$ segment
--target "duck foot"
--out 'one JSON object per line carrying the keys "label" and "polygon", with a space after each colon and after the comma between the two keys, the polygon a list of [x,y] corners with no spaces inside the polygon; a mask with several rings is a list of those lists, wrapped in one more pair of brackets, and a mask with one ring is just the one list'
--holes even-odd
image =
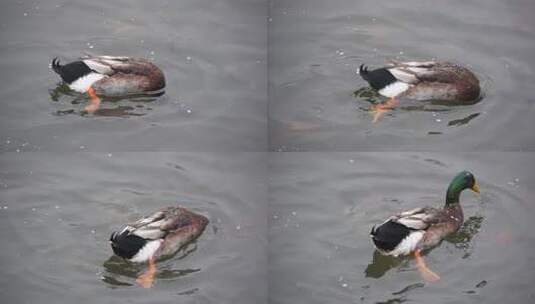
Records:
{"label": "duck foot", "polygon": [[423,278],[427,281],[432,282],[436,282],[440,280],[440,276],[438,275],[427,267],[425,262],[422,256],[421,255],[421,250],[415,250],[414,253],[418,270],[419,270]]}
{"label": "duck foot", "polygon": [[375,123],[384,115],[384,113],[395,108],[395,106],[397,106],[399,102],[397,98],[393,97],[391,98],[385,102],[380,104],[375,104],[370,107],[370,110],[373,115],[373,119],[372,122]]}
{"label": "duck foot", "polygon": [[156,267],[154,258],[150,258],[148,262],[149,262],[149,266],[148,270],[139,276],[136,280],[137,283],[144,288],[151,288],[153,283],[156,272]]}
{"label": "duck foot", "polygon": [[96,94],[95,90],[91,87],[88,88],[90,89],[86,90],[90,97],[90,104],[83,109],[89,113],[93,113],[95,112],[99,109],[101,101],[101,100]]}

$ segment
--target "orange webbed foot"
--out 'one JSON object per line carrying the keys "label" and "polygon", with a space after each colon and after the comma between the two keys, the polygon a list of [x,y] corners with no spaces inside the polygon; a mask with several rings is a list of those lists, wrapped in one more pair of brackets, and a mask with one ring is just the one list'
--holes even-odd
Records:
{"label": "orange webbed foot", "polygon": [[370,111],[373,115],[373,119],[372,122],[375,123],[388,111],[394,109],[398,104],[399,103],[396,97],[394,97],[381,104],[375,104],[370,107]]}
{"label": "orange webbed foot", "polygon": [[417,249],[414,253],[416,261],[417,266],[424,280],[431,282],[436,282],[440,280],[440,276],[428,268],[422,256],[421,255],[421,251]]}
{"label": "orange webbed foot", "polygon": [[149,259],[149,266],[148,270],[139,276],[136,280],[137,283],[144,288],[151,288],[153,284],[156,272],[156,267],[155,262],[153,258]]}
{"label": "orange webbed foot", "polygon": [[96,94],[95,90],[91,87],[87,90],[87,92],[90,97],[90,104],[83,109],[89,113],[93,113],[95,112],[99,109],[101,101],[101,100]]}

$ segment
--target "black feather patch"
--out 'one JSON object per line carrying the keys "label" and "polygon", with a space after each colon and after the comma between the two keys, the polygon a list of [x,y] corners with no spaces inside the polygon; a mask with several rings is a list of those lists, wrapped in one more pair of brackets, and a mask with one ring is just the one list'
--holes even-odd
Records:
{"label": "black feather patch", "polygon": [[368,68],[362,64],[359,69],[359,73],[363,79],[367,81],[370,85],[370,86],[376,90],[380,90],[389,85],[397,81],[397,80],[386,68],[382,68],[370,71],[368,71]]}
{"label": "black feather patch", "polygon": [[373,228],[371,233],[373,241],[377,248],[381,249],[388,252],[394,250],[398,244],[410,234],[412,230],[401,224],[394,222],[390,220],[383,224],[377,227]]}
{"label": "black feather patch", "polygon": [[112,233],[110,240],[112,248],[115,254],[119,256],[127,259],[131,259],[133,257],[144,247],[147,242],[146,240],[138,236],[131,234],[126,230],[120,234],[116,232]]}
{"label": "black feather patch", "polygon": [[69,63],[65,65],[61,65],[59,60],[55,57],[52,62],[52,67],[55,72],[60,75],[63,81],[69,84],[82,77],[92,72],[92,70],[82,61],[77,61]]}

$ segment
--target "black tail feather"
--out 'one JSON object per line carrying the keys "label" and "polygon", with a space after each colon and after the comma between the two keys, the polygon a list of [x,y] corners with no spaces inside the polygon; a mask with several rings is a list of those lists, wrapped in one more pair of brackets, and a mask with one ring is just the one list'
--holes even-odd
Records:
{"label": "black tail feather", "polygon": [[366,81],[370,84],[370,86],[376,90],[379,90],[387,86],[392,83],[396,82],[398,80],[385,68],[380,68],[373,70],[369,71],[367,66],[361,64],[359,68],[359,75]]}
{"label": "black tail feather", "polygon": [[364,80],[368,80],[368,67],[367,67],[363,64],[361,64],[359,68],[359,75],[361,75],[361,76]]}
{"label": "black tail feather", "polygon": [[136,255],[143,247],[147,242],[146,240],[138,236],[131,234],[126,230],[121,233],[113,232],[110,237],[111,246],[115,254],[126,259],[130,259]]}
{"label": "black tail feather", "polygon": [[52,68],[54,71],[55,72],[61,76],[61,71],[62,65],[61,67],[60,60],[56,56],[52,61]]}

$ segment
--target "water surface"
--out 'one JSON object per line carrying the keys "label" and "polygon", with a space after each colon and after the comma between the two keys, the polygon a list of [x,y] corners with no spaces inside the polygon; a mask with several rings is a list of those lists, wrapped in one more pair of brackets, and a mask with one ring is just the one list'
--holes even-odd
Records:
{"label": "water surface", "polygon": [[[535,22],[529,12],[535,9],[534,2],[522,0],[506,1],[451,1],[433,2],[417,0],[409,1],[368,1],[338,0],[332,1],[298,0],[294,1],[272,1],[269,37],[270,150],[274,151],[427,150],[508,150],[533,149],[535,145],[531,130],[535,127],[533,100],[531,90],[535,74]],[[370,103],[385,100],[362,93],[369,86],[355,72],[363,62],[373,68],[383,66],[388,59],[407,60],[447,60],[467,66],[479,76],[483,90],[482,99],[473,105],[461,106],[443,106],[403,101],[399,108],[389,113],[374,125],[369,111]]]}
{"label": "water surface", "polygon": [[[0,254],[0,297],[3,303],[248,303],[265,303],[267,295],[266,266],[266,180],[265,155],[261,153],[235,153],[231,154],[209,153],[83,153],[11,152],[0,155],[0,239],[3,245]],[[111,232],[120,229],[122,225],[163,207],[178,204],[209,217],[210,223],[197,241],[173,257],[157,264],[158,270],[154,286],[149,290],[139,287],[135,282],[136,277],[146,270],[146,266],[128,263],[113,255],[108,241]]]}
{"label": "water surface", "polygon": [[[270,303],[502,303],[507,302],[532,303],[535,295],[532,283],[535,278],[535,260],[532,253],[535,249],[534,224],[531,219],[535,214],[533,185],[535,178],[532,168],[535,156],[530,153],[468,153],[462,154],[404,153],[275,153],[270,161],[269,276]],[[466,169],[473,172],[481,186],[481,197],[469,191],[462,192],[461,201],[465,216],[465,223],[461,229],[428,253],[425,258],[429,267],[442,277],[438,283],[425,283],[417,270],[413,259],[396,259],[382,256],[375,251],[369,236],[372,227],[397,212],[427,205],[443,206],[447,186],[455,174]]]}
{"label": "water surface", "polygon": [[[4,151],[211,151],[266,151],[266,29],[267,18],[266,3],[260,0],[244,1],[104,1],[55,1],[3,1],[1,13],[0,30],[2,41],[0,48],[0,66],[2,73],[0,84],[0,148]],[[122,55],[148,58],[163,69],[167,81],[166,94],[159,98],[145,100],[127,99],[103,102],[102,110],[93,115],[81,116],[81,111],[87,103],[87,97],[73,96],[64,90],[56,90],[60,79],[49,67],[52,58],[58,56],[65,62],[76,59],[85,52],[110,55]]]}

